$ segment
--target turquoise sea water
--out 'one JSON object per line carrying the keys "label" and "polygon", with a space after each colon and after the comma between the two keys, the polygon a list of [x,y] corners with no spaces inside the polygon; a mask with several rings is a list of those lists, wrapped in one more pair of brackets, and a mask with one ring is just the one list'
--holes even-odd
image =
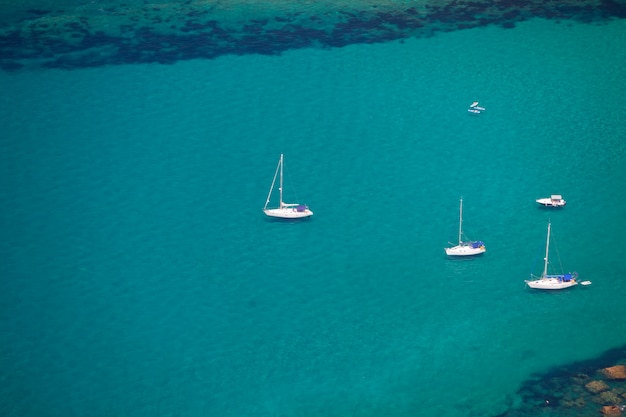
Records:
{"label": "turquoise sea water", "polygon": [[[587,24],[533,19],[510,29],[487,27],[438,34],[434,37],[331,49],[299,49],[276,56],[223,56],[214,60],[192,60],[169,65],[125,65],[68,71],[38,70],[0,74],[0,205],[1,411],[5,416],[415,416],[490,416],[521,406],[518,389],[533,373],[593,357],[625,344],[625,250],[621,241],[626,229],[625,152],[626,20]],[[556,293],[531,292],[523,286],[531,270],[540,273],[547,221],[551,221],[557,245],[553,259],[594,284]],[[269,221],[261,212],[280,152],[285,154],[289,178],[285,190],[316,213],[309,221],[291,223]],[[485,240],[488,251],[482,258],[459,261],[445,259],[443,247],[456,238],[459,197],[464,197],[464,228],[471,238]],[[540,210],[534,199],[561,192],[569,205],[561,211]],[[476,99],[488,110],[475,117],[465,110]]]}

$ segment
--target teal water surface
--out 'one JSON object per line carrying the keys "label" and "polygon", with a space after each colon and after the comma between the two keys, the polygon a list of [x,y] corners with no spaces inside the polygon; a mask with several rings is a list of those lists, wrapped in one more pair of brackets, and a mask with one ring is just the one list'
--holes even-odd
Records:
{"label": "teal water surface", "polygon": [[[508,30],[489,27],[439,34],[431,38],[329,49],[302,49],[275,56],[225,56],[211,61],[193,60],[170,65],[130,65],[66,71],[46,70],[0,73],[1,264],[0,313],[1,414],[7,416],[127,415],[132,416],[397,416],[422,415],[459,416],[496,415],[520,404],[515,390],[535,371],[594,356],[623,344],[626,306],[614,297],[626,290],[623,237],[626,230],[625,96],[626,28],[623,19],[600,24],[558,23],[536,19]],[[532,292],[523,286],[530,272],[540,273],[548,220],[558,243],[551,258],[594,284],[557,293]],[[284,191],[316,212],[310,220],[293,223],[269,221],[261,212],[280,152],[285,154],[289,177]],[[486,241],[487,253],[478,259],[458,261],[445,258],[443,248],[457,237],[459,197],[464,197],[464,227],[470,237]],[[569,203],[562,211],[541,210],[533,200],[560,192]],[[466,107],[476,99],[488,109],[482,115],[469,115]]]}

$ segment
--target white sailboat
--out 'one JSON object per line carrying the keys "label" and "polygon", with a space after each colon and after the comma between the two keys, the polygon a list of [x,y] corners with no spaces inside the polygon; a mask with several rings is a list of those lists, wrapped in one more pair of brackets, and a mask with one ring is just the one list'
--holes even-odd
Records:
{"label": "white sailboat", "polygon": [[[577,285],[577,273],[559,274],[549,275],[547,272],[549,260],[548,261],[550,237],[551,225],[549,222],[546,243],[546,249],[544,261],[544,268],[540,277],[537,277],[531,274],[531,280],[527,280],[525,281],[528,287],[535,289],[554,290],[558,290],[568,288]],[[590,284],[591,283],[585,280],[584,285]]]}
{"label": "white sailboat", "polygon": [[473,241],[463,242],[462,221],[462,197],[460,200],[460,211],[459,224],[458,245],[449,248],[445,248],[445,251],[448,256],[467,256],[478,255],[486,252],[485,244],[481,241]]}
{"label": "white sailboat", "polygon": [[[284,157],[281,153],[278,164],[263,211],[267,216],[286,219],[295,219],[309,217],[313,215],[313,213],[306,205],[295,203],[283,203],[283,177]],[[279,186],[279,206],[276,208],[267,208],[275,185],[276,179],[280,173]]]}

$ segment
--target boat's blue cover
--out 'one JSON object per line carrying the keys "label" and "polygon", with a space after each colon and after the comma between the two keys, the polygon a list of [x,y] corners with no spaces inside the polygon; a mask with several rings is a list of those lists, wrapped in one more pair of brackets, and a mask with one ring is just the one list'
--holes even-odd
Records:
{"label": "boat's blue cover", "polygon": [[571,281],[573,277],[572,278],[572,274],[564,274],[563,279],[563,281],[567,282]]}
{"label": "boat's blue cover", "polygon": [[484,242],[480,241],[473,241],[475,242],[471,242],[471,247],[474,248],[479,248],[483,246],[484,246]]}
{"label": "boat's blue cover", "polygon": [[307,208],[306,205],[298,205],[296,208],[296,209],[298,212],[302,212],[306,211]]}

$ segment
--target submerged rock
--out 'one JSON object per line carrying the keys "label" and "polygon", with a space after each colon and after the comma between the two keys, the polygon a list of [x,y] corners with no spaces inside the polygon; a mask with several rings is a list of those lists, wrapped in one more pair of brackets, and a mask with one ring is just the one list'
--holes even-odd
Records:
{"label": "submerged rock", "polygon": [[602,407],[601,412],[604,416],[611,417],[617,417],[621,416],[622,413],[620,407],[614,406],[606,406]]}
{"label": "submerged rock", "polygon": [[589,392],[596,394],[609,389],[609,387],[604,381],[600,380],[595,380],[586,384],[585,387]]}
{"label": "submerged rock", "polygon": [[626,379],[626,365],[618,365],[606,368],[604,368],[601,372],[609,379]]}
{"label": "submerged rock", "polygon": [[605,391],[601,393],[600,393],[598,397],[599,401],[597,401],[601,404],[617,405],[621,404],[622,401],[619,395],[619,394],[614,391]]}

